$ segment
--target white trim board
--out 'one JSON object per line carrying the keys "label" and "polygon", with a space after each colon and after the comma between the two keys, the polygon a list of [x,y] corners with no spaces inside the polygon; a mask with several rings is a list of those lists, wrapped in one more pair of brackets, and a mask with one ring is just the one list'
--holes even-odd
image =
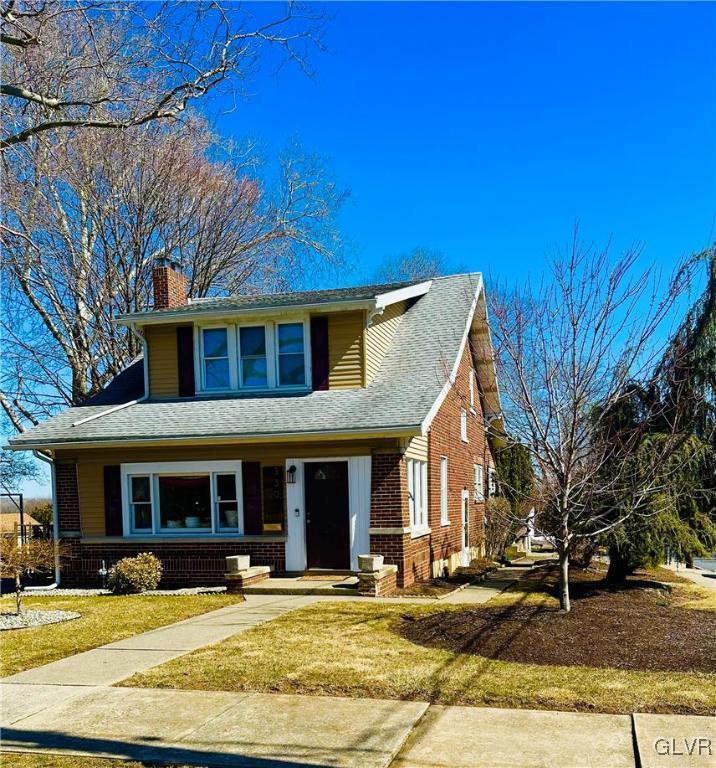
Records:
{"label": "white trim board", "polygon": [[370,496],[371,490],[371,456],[290,458],[285,461],[286,471],[293,464],[296,468],[296,482],[287,484],[287,520],[286,571],[304,571],[307,566],[307,559],[305,529],[305,463],[346,461],[348,466],[349,535],[351,570],[358,570],[358,555],[369,553]]}

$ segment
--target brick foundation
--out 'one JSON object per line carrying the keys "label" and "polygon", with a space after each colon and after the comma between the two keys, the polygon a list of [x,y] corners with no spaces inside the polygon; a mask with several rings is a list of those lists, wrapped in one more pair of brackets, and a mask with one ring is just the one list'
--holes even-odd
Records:
{"label": "brick foundation", "polygon": [[107,543],[103,542],[93,543],[70,538],[63,541],[71,551],[70,556],[64,560],[61,573],[62,587],[99,586],[102,581],[99,572],[104,559],[107,569],[121,558],[149,551],[161,560],[163,567],[162,587],[225,585],[226,556],[246,554],[250,555],[252,565],[264,565],[272,567],[274,571],[285,571],[285,542],[256,542],[238,543],[217,541],[176,543],[172,542],[140,543],[128,542]]}

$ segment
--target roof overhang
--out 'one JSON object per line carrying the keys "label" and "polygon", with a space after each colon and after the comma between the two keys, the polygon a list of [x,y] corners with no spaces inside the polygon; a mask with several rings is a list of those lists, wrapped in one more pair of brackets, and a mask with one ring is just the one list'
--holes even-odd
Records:
{"label": "roof overhang", "polygon": [[273,316],[300,312],[327,313],[362,310],[370,312],[379,312],[392,304],[421,296],[427,293],[433,281],[425,281],[380,294],[368,299],[335,299],[327,301],[278,305],[266,305],[244,308],[223,307],[214,305],[203,308],[201,300],[195,301],[184,307],[169,310],[137,312],[117,315],[115,319],[116,323],[127,326],[141,326],[163,324],[170,322],[191,322],[195,320],[238,319],[245,317]]}
{"label": "roof overhang", "polygon": [[371,429],[347,430],[334,431],[328,430],[282,433],[261,433],[237,435],[233,434],[200,436],[194,435],[181,435],[158,438],[157,437],[112,439],[81,439],[30,441],[19,443],[15,440],[11,440],[7,447],[15,451],[44,449],[56,451],[71,448],[120,448],[164,446],[200,445],[253,444],[311,442],[335,441],[411,437],[421,435],[421,424]]}

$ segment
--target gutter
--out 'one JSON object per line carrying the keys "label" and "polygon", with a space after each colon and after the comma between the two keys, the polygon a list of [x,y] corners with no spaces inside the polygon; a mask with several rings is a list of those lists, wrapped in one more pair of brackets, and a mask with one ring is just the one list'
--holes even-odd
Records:
{"label": "gutter", "polygon": [[59,524],[57,498],[56,472],[54,460],[45,454],[38,450],[33,450],[33,455],[38,459],[50,465],[51,475],[53,521],[53,541],[55,546],[54,565],[54,573],[55,585],[59,586],[61,581],[60,568],[60,561],[58,548],[59,540]]}

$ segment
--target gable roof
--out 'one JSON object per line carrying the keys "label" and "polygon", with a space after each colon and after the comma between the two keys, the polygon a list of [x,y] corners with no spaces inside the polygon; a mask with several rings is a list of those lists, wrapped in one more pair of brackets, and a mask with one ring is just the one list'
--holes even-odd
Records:
{"label": "gable roof", "polygon": [[[469,334],[486,322],[486,315],[477,310],[484,300],[481,274],[474,273],[433,279],[429,290],[406,311],[377,374],[367,387],[358,389],[318,391],[291,395],[284,393],[137,402],[122,408],[108,409],[109,402],[89,401],[87,405],[71,408],[10,441],[12,448],[61,447],[65,445],[136,443],[163,441],[205,442],[264,440],[273,438],[306,439],[320,435],[351,436],[424,434],[448,389]],[[496,392],[496,383],[486,380],[481,382],[483,389]],[[479,375],[489,377],[490,366]],[[132,365],[124,373],[130,375]]]}

